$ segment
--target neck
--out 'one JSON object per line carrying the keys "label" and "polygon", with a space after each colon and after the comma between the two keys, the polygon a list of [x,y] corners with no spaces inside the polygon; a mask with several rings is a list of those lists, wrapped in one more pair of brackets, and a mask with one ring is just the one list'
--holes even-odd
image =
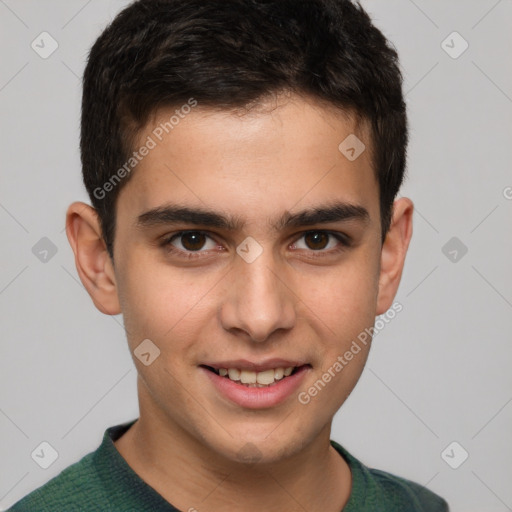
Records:
{"label": "neck", "polygon": [[351,474],[347,463],[330,444],[330,424],[310,443],[299,452],[282,460],[270,463],[244,463],[223,458],[197,441],[187,433],[158,422],[153,418],[149,421],[142,416],[114,445],[134,471],[166,500],[180,510],[200,512],[204,510],[230,512],[243,510],[249,512],[264,510],[271,512],[285,510],[292,512],[307,510],[313,512],[339,512],[347,502],[351,491]]}

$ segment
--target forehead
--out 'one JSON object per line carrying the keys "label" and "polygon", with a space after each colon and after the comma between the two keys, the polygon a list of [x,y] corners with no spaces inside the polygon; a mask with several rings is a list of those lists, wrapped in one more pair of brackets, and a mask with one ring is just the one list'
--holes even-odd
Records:
{"label": "forehead", "polygon": [[342,201],[351,204],[364,206],[372,216],[378,213],[378,187],[370,156],[371,148],[366,126],[357,123],[354,117],[314,101],[294,96],[285,100],[271,101],[247,112],[221,111],[203,107],[199,104],[191,108],[160,109],[139,133],[136,148],[151,147],[139,161],[131,178],[119,195],[119,213],[133,216],[169,203],[179,202],[182,206],[196,206],[235,215],[247,224],[281,218],[284,211],[292,211],[314,206],[319,203]]}

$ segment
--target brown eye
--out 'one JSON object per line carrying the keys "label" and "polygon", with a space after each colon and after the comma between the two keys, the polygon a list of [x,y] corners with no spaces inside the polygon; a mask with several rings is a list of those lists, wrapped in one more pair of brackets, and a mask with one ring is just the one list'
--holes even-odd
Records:
{"label": "brown eye", "polygon": [[330,235],[324,232],[309,232],[304,235],[304,239],[309,249],[318,250],[324,249],[328,244]]}
{"label": "brown eye", "polygon": [[338,232],[332,232],[321,230],[309,231],[303,233],[299,240],[296,241],[293,248],[308,251],[312,254],[316,252],[315,256],[326,255],[324,256],[335,254],[343,251],[350,247],[350,238],[345,234]]}
{"label": "brown eye", "polygon": [[180,237],[182,245],[186,250],[192,251],[196,251],[201,249],[204,245],[207,237],[203,233],[197,232],[189,232],[183,233]]}
{"label": "brown eye", "polygon": [[189,261],[201,258],[207,259],[212,257],[213,251],[218,253],[224,252],[224,248],[217,243],[207,232],[197,231],[182,231],[169,236],[160,243],[166,254],[173,258],[183,258],[187,261]]}
{"label": "brown eye", "polygon": [[215,249],[217,245],[213,239],[206,233],[199,231],[184,231],[173,235],[163,241],[162,245],[168,250],[172,252],[175,250],[178,252],[189,254],[194,252],[201,253],[211,249]]}

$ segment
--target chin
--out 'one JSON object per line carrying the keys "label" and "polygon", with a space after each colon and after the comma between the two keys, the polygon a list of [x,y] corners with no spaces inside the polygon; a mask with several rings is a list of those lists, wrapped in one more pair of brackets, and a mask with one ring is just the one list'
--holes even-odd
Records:
{"label": "chin", "polygon": [[276,432],[273,432],[277,425],[270,428],[266,425],[267,428],[263,429],[258,433],[254,432],[243,432],[233,433],[233,437],[228,436],[229,439],[225,439],[219,443],[214,443],[209,446],[221,457],[231,462],[236,462],[246,464],[273,464],[284,460],[300,452],[305,444],[303,439],[297,438],[297,433],[295,436],[285,439],[281,437],[273,437]]}

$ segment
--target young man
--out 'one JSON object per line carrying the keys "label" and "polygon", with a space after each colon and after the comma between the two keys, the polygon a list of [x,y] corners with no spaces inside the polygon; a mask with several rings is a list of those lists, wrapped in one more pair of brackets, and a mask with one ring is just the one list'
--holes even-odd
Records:
{"label": "young man", "polygon": [[183,511],[438,512],[447,510],[446,501],[418,484],[382,471],[368,469],[344,448],[330,439],[332,418],[356,385],[367,359],[375,317],[392,308],[412,231],[413,204],[407,198],[395,199],[403,178],[406,160],[407,122],[397,55],[361,8],[347,0],[140,0],[123,10],[92,47],[84,77],[81,143],[83,178],[94,207],[74,202],[67,211],[67,234],[74,252],[78,272],[96,307],[107,315],[123,314],[129,346],[138,372],[139,419],[107,429],[100,447],[16,504],[11,511]]}

